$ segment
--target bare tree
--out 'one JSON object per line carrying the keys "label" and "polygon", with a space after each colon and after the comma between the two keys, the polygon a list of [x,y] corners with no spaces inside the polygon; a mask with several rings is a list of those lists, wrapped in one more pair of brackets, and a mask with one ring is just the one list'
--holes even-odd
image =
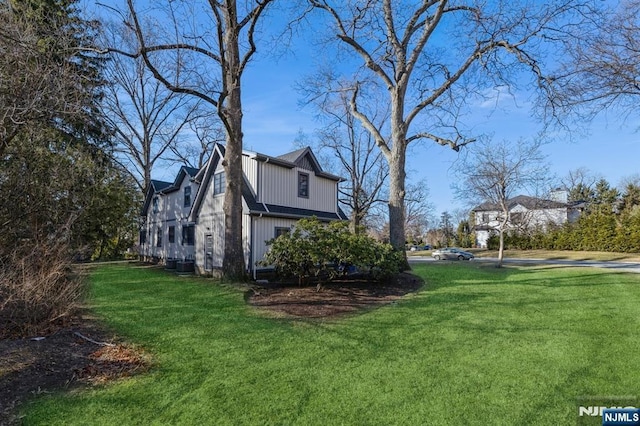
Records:
{"label": "bare tree", "polygon": [[324,98],[317,105],[327,122],[326,126],[317,132],[319,148],[321,152],[328,152],[336,160],[338,167],[338,174],[348,177],[347,181],[339,187],[340,203],[345,206],[350,216],[351,227],[355,232],[359,232],[360,226],[364,224],[372,206],[385,201],[382,194],[388,174],[388,168],[370,133],[364,130],[349,110],[349,97],[347,92],[340,91],[333,97]]}
{"label": "bare tree", "polygon": [[568,201],[592,201],[595,196],[595,190],[597,182],[602,179],[602,176],[595,173],[584,167],[581,167],[574,170],[569,171],[566,177],[562,181],[562,185],[568,192]]}
{"label": "bare tree", "polygon": [[515,196],[517,191],[528,189],[536,192],[542,183],[546,181],[548,168],[540,149],[541,145],[539,141],[527,141],[522,139],[514,143],[509,141],[477,144],[468,151],[466,158],[458,165],[458,173],[464,177],[459,185],[455,189],[458,197],[476,205],[485,202],[495,205],[500,212],[496,229],[499,235],[499,261],[498,266],[502,266],[504,254],[504,233],[509,222],[509,207],[508,200]]}
{"label": "bare tree", "polygon": [[411,241],[417,241],[425,234],[433,215],[434,208],[432,204],[428,202],[429,196],[427,181],[423,179],[418,182],[407,185],[407,193],[405,199],[405,224],[406,240]]}
{"label": "bare tree", "polygon": [[178,141],[169,147],[172,154],[168,156],[169,160],[191,167],[198,169],[203,168],[216,143],[221,143],[225,141],[225,130],[220,126],[219,121],[209,115],[205,114],[199,116],[188,124],[194,138],[186,140],[184,139]]}
{"label": "bare tree", "polygon": [[[114,133],[116,144],[114,150],[119,161],[127,172],[137,181],[142,193],[146,193],[154,166],[179,144],[190,123],[197,117],[198,104],[191,95],[170,91],[148,71],[141,57],[133,58],[115,53],[111,53],[104,72],[108,83],[103,102],[106,120]],[[139,47],[137,39],[131,28],[123,24],[110,23],[103,34],[105,46],[117,46],[131,52],[139,51]]]}
{"label": "bare tree", "polygon": [[[151,73],[172,92],[191,95],[215,109],[225,129],[226,142],[225,157],[222,162],[226,176],[226,183],[224,203],[225,227],[223,273],[229,279],[244,277],[245,271],[242,238],[242,152],[243,148],[241,82],[246,67],[256,50],[255,35],[257,26],[267,7],[274,0],[256,0],[241,2],[234,0],[211,0],[207,2],[177,1],[157,2],[150,6],[153,10],[139,10],[132,0],[127,0],[128,10],[127,24],[133,28],[138,40],[139,48],[137,52],[119,52],[135,57],[141,57]],[[140,18],[147,13],[164,14],[167,20],[165,31],[159,35],[159,29],[146,28]],[[148,33],[154,34],[153,43],[148,38]]]}
{"label": "bare tree", "polygon": [[562,55],[561,66],[556,75],[550,80],[555,87],[557,94],[549,105],[563,112],[578,112],[587,118],[591,118],[599,112],[614,106],[631,115],[637,115],[640,86],[638,78],[640,69],[640,0],[627,0],[620,2],[616,2],[617,8],[613,10],[603,19],[598,21],[594,31],[586,32],[583,36],[570,39]]}
{"label": "bare tree", "polygon": [[[332,24],[329,29],[341,47],[358,59],[359,67],[353,71],[350,102],[351,112],[371,134],[388,162],[390,180],[389,199],[390,239],[393,246],[400,250],[404,245],[404,208],[407,148],[413,141],[428,140],[458,150],[474,139],[462,134],[456,124],[466,101],[486,88],[505,85],[512,87],[522,76],[521,69],[530,71],[541,88],[547,87],[539,61],[549,41],[561,39],[585,17],[584,3],[577,1],[521,2],[479,2],[469,1],[451,2],[446,0],[353,2],[322,0],[307,0],[311,8],[323,12]],[[390,106],[390,119],[381,127],[374,122],[368,109],[367,96],[379,90],[387,92],[387,102]],[[352,65],[354,60],[339,60],[340,65]]]}

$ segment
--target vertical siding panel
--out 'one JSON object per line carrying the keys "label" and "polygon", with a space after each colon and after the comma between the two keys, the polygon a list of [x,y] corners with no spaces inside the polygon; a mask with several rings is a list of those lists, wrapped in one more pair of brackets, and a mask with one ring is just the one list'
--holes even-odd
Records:
{"label": "vertical siding panel", "polygon": [[[286,227],[291,228],[296,223],[296,219],[288,219],[264,217],[260,218],[254,217],[255,224],[254,225],[255,232],[254,245],[255,243],[254,252],[254,256],[256,261],[262,260],[267,250],[266,242],[274,238],[275,236],[275,227]],[[265,268],[262,266],[257,266],[259,267],[253,266],[259,269]]]}
{"label": "vertical siding panel", "polygon": [[257,161],[246,155],[242,155],[242,163],[243,171],[250,185],[255,193],[257,193]]}
{"label": "vertical siding panel", "polygon": [[[321,211],[335,212],[337,204],[337,199],[336,182],[332,180],[316,176],[313,171],[299,168],[287,169],[287,168],[265,163],[263,176],[264,194],[262,201],[268,204],[272,204]],[[298,197],[297,187],[299,171],[300,172],[309,174],[309,198]]]}

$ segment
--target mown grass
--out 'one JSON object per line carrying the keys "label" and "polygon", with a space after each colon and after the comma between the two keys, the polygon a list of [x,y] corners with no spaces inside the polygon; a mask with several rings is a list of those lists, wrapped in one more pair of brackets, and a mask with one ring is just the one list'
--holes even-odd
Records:
{"label": "mown grass", "polygon": [[[603,252],[591,251],[573,251],[551,250],[505,250],[504,255],[505,258],[537,259],[560,260],[608,261],[633,262],[640,262],[640,254],[636,253]],[[498,258],[498,250],[476,249],[463,249],[463,250],[472,252],[476,258]],[[431,256],[432,251],[426,251],[408,251],[407,256]]]}
{"label": "mown grass", "polygon": [[580,396],[640,395],[640,352],[638,346],[640,319],[640,276],[586,268],[528,267],[495,268],[485,264],[457,263],[415,265],[415,272],[427,281],[424,289],[400,302],[359,315],[328,321],[309,321],[268,318],[244,304],[243,294],[234,286],[221,286],[206,280],[174,277],[161,271],[125,266],[103,266],[94,273],[92,301],[96,313],[121,335],[144,348],[154,356],[154,367],[149,373],[108,385],[38,398],[26,408],[24,424],[196,424],[399,425],[576,424]]}

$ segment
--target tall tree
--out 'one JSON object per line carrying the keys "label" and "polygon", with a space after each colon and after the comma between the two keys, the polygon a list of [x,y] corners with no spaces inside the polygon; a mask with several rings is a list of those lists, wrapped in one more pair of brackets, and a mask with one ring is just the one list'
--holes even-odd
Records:
{"label": "tall tree", "polygon": [[452,215],[448,211],[444,211],[441,215],[440,220],[441,239],[439,242],[442,247],[448,247],[454,236],[454,231],[452,219]]}
{"label": "tall tree", "polygon": [[631,177],[624,180],[623,187],[620,204],[620,211],[623,213],[636,214],[640,209],[640,176],[634,176],[636,177]]}
{"label": "tall tree", "polygon": [[[102,103],[107,121],[114,134],[115,150],[118,160],[129,174],[137,181],[142,193],[146,193],[151,180],[152,170],[157,163],[167,159],[169,153],[180,143],[190,124],[197,116],[197,100],[185,94],[170,91],[148,71],[141,57],[133,58],[111,52],[105,67],[104,76],[109,83],[106,87],[105,96]],[[106,46],[118,46],[129,51],[138,51],[137,39],[131,28],[121,23],[112,22],[105,26],[102,43]]]}
{"label": "tall tree", "polygon": [[134,29],[140,49],[136,52],[119,52],[135,57],[141,57],[152,74],[171,91],[193,96],[214,108],[223,124],[226,134],[225,158],[222,162],[226,176],[226,184],[224,200],[225,234],[223,273],[229,279],[244,277],[246,270],[244,262],[242,235],[242,153],[243,143],[242,120],[243,114],[241,92],[243,74],[249,61],[256,51],[255,35],[257,26],[267,7],[274,0],[255,0],[243,2],[232,0],[197,2],[183,0],[154,3],[154,12],[166,15],[168,29],[162,35],[155,31],[151,42],[148,37],[150,29],[145,26],[140,17],[149,10],[142,12],[135,5],[133,0],[127,0],[129,18],[127,22]]}
{"label": "tall tree", "polygon": [[84,21],[77,16],[74,0],[42,0],[26,2],[14,0],[0,1],[0,43],[2,50],[0,57],[0,156],[4,153],[14,139],[20,132],[46,125],[52,125],[63,131],[73,122],[74,131],[96,131],[100,126],[95,123],[96,111],[95,99],[98,94],[94,89],[100,86],[99,68],[95,57],[86,53],[95,34],[95,23]]}
{"label": "tall tree", "polygon": [[[0,315],[3,325],[0,335],[16,330],[27,333],[70,313],[82,292],[82,280],[72,277],[70,265],[75,255],[114,252],[126,247],[127,234],[131,238],[131,220],[135,204],[135,192],[121,169],[114,165],[108,149],[99,103],[102,88],[101,61],[91,53],[96,24],[80,18],[74,0],[31,0],[0,3],[1,26],[0,47],[5,55],[0,62],[4,120],[0,150],[0,191],[3,195],[0,205]],[[6,60],[17,52],[13,63]],[[13,38],[6,38],[7,31]]]}
{"label": "tall tree", "polygon": [[[404,208],[407,147],[414,142],[427,139],[457,150],[474,139],[461,133],[456,125],[467,100],[484,89],[498,85],[514,86],[524,70],[532,72],[535,84],[544,89],[546,83],[540,63],[549,41],[562,39],[584,19],[587,2],[578,1],[520,2],[489,2],[433,0],[413,1],[397,1],[387,0],[362,2],[319,0],[307,0],[311,8],[323,12],[330,22],[328,28],[339,45],[357,60],[338,60],[341,66],[353,65],[350,105],[352,113],[371,134],[389,164],[390,187],[389,210],[391,244],[400,251],[404,246]],[[390,106],[390,119],[381,127],[374,122],[367,104],[369,94],[386,90],[386,101]]]}
{"label": "tall tree", "polygon": [[429,201],[429,191],[426,179],[407,185],[407,194],[405,198],[405,220],[406,240],[411,242],[416,241],[422,238],[428,228],[429,222],[433,215],[434,206]]}
{"label": "tall tree", "polygon": [[225,140],[225,132],[216,117],[209,114],[198,114],[196,119],[189,123],[189,127],[195,140],[180,139],[177,143],[170,146],[171,153],[167,158],[172,161],[194,168],[199,169],[205,166],[205,164],[213,150],[216,143],[223,143]]}
{"label": "tall tree", "polygon": [[[383,193],[388,175],[388,168],[370,133],[364,130],[357,119],[350,113],[348,92],[339,91],[331,96],[316,98],[315,103],[317,107],[321,112],[321,118],[326,125],[317,132],[319,152],[327,152],[337,163],[337,174],[346,177],[347,181],[339,187],[339,200],[350,216],[351,227],[354,232],[358,232],[374,206],[385,201]],[[384,120],[384,112],[379,119]]]}
{"label": "tall tree", "polygon": [[541,145],[539,141],[531,141],[519,140],[515,143],[507,141],[477,144],[471,148],[466,157],[458,166],[458,171],[463,178],[455,189],[460,198],[476,205],[484,202],[488,202],[496,206],[501,213],[498,219],[499,223],[496,228],[499,235],[499,259],[498,266],[502,266],[504,251],[504,235],[509,222],[509,207],[508,200],[515,196],[517,191],[526,190],[537,192],[547,177],[547,167],[540,149]]}

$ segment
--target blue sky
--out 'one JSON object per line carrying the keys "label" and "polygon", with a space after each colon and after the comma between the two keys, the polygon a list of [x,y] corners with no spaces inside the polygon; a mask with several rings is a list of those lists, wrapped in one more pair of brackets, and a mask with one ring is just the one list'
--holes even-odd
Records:
{"label": "blue sky", "polygon": [[[297,56],[277,60],[260,56],[245,73],[244,80],[244,141],[246,149],[258,151],[270,155],[277,155],[295,149],[294,141],[299,131],[311,135],[318,126],[313,117],[314,111],[309,107],[299,106],[300,95],[294,88],[295,83],[313,70],[313,61],[302,51]],[[612,185],[617,186],[623,178],[640,173],[640,120],[623,119],[622,113],[608,112],[600,115],[591,123],[586,123],[575,129],[572,141],[567,135],[559,134],[543,147],[550,164],[551,172],[561,178],[571,170],[584,167],[606,178]],[[446,147],[442,147],[426,140],[411,147],[408,164],[409,179],[415,182],[426,179],[437,217],[444,210],[452,211],[464,207],[456,198],[448,183],[456,177],[453,168],[459,154]],[[520,138],[532,138],[542,127],[531,115],[531,110],[523,94],[515,93],[516,101],[503,95],[497,107],[494,102],[476,105],[473,115],[465,122],[472,125],[475,134],[493,135],[494,139],[516,140]]]}
{"label": "blue sky", "polygon": [[[243,77],[244,128],[244,145],[246,149],[270,155],[279,155],[297,148],[293,142],[300,131],[312,136],[318,124],[314,119],[314,111],[309,107],[300,107],[300,95],[295,89],[295,84],[313,72],[320,55],[311,43],[313,28],[305,28],[304,37],[295,38],[295,54],[283,54],[282,49],[265,47],[264,39],[258,45],[258,51]],[[621,114],[611,112],[602,114],[590,124],[579,125],[583,137],[574,137],[573,142],[569,142],[567,136],[559,134],[544,148],[550,164],[552,173],[560,177],[581,166],[605,177],[615,187],[621,179],[640,173],[640,134],[636,132],[640,125],[640,118],[636,116],[635,121],[621,119]],[[455,179],[454,165],[459,154],[446,147],[442,147],[426,140],[410,147],[408,163],[408,175],[411,182],[426,180],[437,217],[444,210],[452,211],[464,207],[456,199],[449,183]],[[485,134],[497,139],[515,140],[521,138],[532,138],[540,129],[540,125],[532,118],[526,95],[522,93],[514,93],[515,99],[502,95],[499,102],[478,103],[465,123],[472,128],[475,136]],[[154,174],[155,179],[173,180],[173,169],[162,175]],[[275,28],[284,17],[267,23]],[[95,0],[86,0],[89,5]]]}

